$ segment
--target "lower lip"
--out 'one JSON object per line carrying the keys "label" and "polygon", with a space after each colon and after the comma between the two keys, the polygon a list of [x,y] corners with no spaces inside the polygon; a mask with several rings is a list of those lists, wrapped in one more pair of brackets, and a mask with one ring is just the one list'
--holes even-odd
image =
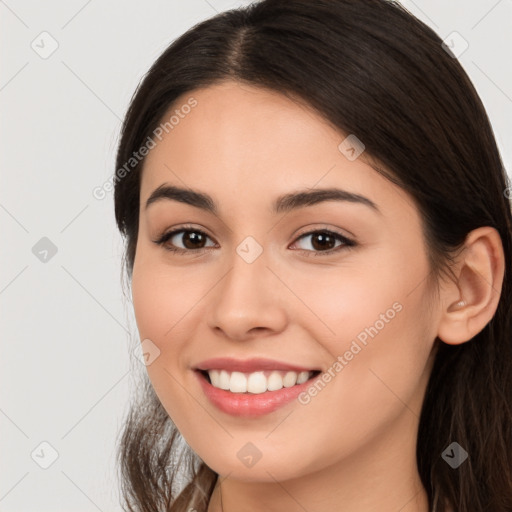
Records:
{"label": "lower lip", "polygon": [[258,417],[272,412],[294,400],[299,395],[311,386],[316,377],[310,379],[304,383],[275,391],[268,391],[260,394],[244,393],[235,393],[217,388],[211,385],[203,374],[196,370],[195,373],[205,394],[208,398],[217,408],[226,413],[234,416],[243,417]]}

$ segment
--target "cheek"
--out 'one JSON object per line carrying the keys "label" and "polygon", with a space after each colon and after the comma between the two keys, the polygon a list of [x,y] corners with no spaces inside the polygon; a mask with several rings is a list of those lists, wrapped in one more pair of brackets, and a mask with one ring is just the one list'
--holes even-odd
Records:
{"label": "cheek", "polygon": [[308,272],[299,272],[295,269],[281,269],[283,281],[293,283],[293,292],[300,300],[291,312],[296,311],[295,321],[309,328],[312,339],[332,344],[333,349],[342,347],[343,343],[360,335],[360,339],[364,342],[366,329],[376,324],[379,331],[397,316],[398,311],[416,297],[412,292],[426,275],[427,263],[419,254],[413,260],[408,253],[390,245],[378,250],[366,250],[340,261],[337,266],[312,267]]}
{"label": "cheek", "polygon": [[423,384],[423,376],[434,338],[430,315],[425,305],[427,298],[426,277],[428,273],[428,261],[419,254],[414,258],[405,251],[396,250],[386,256],[382,253],[373,263],[352,269],[346,268],[325,275],[315,274],[314,279],[307,284],[305,279],[295,282],[307,299],[307,305],[317,315],[307,314],[308,320],[299,321],[322,346],[332,362],[329,368],[334,376],[321,394],[326,398],[311,398],[318,410],[311,417],[321,414],[321,410],[327,402],[339,403],[340,407],[331,411],[335,424],[346,424],[349,411],[352,427],[356,425],[362,432],[392,416],[397,415],[404,406],[402,402],[414,401],[418,387]]}
{"label": "cheek", "polygon": [[163,320],[162,288],[158,286],[154,275],[141,266],[134,266],[132,281],[132,297],[135,316],[140,337],[141,340],[147,338],[157,341],[164,329]]}
{"label": "cheek", "polygon": [[169,396],[177,396],[181,393],[171,393],[171,389],[180,387],[172,377],[177,377],[181,381],[189,361],[189,341],[195,337],[194,331],[199,324],[200,304],[208,290],[210,281],[200,272],[187,271],[177,268],[172,268],[156,258],[144,257],[141,252],[141,257],[135,262],[132,277],[132,300],[140,341],[148,339],[158,348],[158,357],[146,368],[156,392],[160,395],[161,390],[166,389]]}
{"label": "cheek", "polygon": [[134,266],[132,278],[132,297],[135,316],[141,343],[148,338],[157,349],[152,348],[153,353],[159,353],[145,368],[152,386],[164,408],[180,430],[188,432],[187,419],[188,415],[183,412],[192,410],[196,403],[183,389],[184,371],[182,357],[187,342],[186,330],[191,335],[187,313],[190,309],[189,301],[190,287],[186,294],[176,291],[183,287],[183,275],[176,271],[161,272],[162,265],[141,258]]}
{"label": "cheek", "polygon": [[[313,464],[333,463],[340,457],[348,456],[364,444],[385,434],[391,425],[396,425],[405,437],[414,431],[414,425],[421,412],[421,405],[428,374],[425,370],[431,344],[423,336],[423,328],[418,321],[418,315],[422,315],[422,308],[409,298],[400,302],[401,307],[391,308],[386,316],[386,307],[379,307],[379,302],[367,304],[363,314],[353,305],[346,303],[347,309],[334,327],[339,335],[337,341],[328,343],[323,341],[324,349],[331,354],[332,362],[323,374],[330,376],[317,388],[311,387],[305,396],[301,396],[303,407],[296,416],[303,432],[314,432],[318,434],[303,441],[305,457],[316,460],[316,454],[324,452],[323,458]],[[325,439],[329,439],[330,450],[326,453]],[[381,304],[385,306],[389,303],[387,295]],[[385,316],[383,321],[377,315],[382,312]],[[324,419],[319,425],[318,418]]]}
{"label": "cheek", "polygon": [[141,258],[134,263],[132,279],[132,295],[134,311],[141,339],[146,338],[154,339],[156,343],[161,343],[166,339],[174,337],[176,332],[187,323],[188,316],[200,299],[204,291],[196,275],[191,275],[189,280],[182,269],[167,266],[155,258]]}

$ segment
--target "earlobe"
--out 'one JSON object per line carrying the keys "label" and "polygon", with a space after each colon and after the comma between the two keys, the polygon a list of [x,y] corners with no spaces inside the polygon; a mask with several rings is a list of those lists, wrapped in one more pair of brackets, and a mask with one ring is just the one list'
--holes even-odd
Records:
{"label": "earlobe", "polygon": [[474,230],[469,233],[454,269],[458,281],[449,283],[443,290],[441,300],[444,308],[441,312],[437,335],[445,343],[454,345],[463,343],[470,340],[485,328],[495,314],[500,298],[504,275],[504,253],[501,238],[498,232],[493,228],[486,226]]}

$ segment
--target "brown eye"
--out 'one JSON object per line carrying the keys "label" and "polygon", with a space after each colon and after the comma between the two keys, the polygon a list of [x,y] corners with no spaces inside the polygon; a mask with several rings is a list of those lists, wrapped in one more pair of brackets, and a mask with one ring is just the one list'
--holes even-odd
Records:
{"label": "brown eye", "polygon": [[[181,229],[174,230],[163,235],[157,240],[153,242],[159,245],[163,245],[168,250],[181,253],[199,251],[206,248],[205,244],[208,238],[209,238],[207,234],[197,229],[185,229],[181,228]],[[181,247],[177,244],[184,245]]]}
{"label": "brown eye", "polygon": [[311,235],[311,245],[314,249],[322,251],[323,250],[328,250],[334,248],[336,243],[336,238],[329,234],[323,233],[316,233]]}
{"label": "brown eye", "polygon": [[[302,240],[310,236],[311,240],[309,243],[309,248],[305,249],[301,249],[309,252],[313,252],[326,253],[335,252],[344,248],[355,246],[356,244],[351,240],[338,233],[324,230],[317,230],[301,235],[297,240]],[[340,242],[337,246],[336,242]]]}
{"label": "brown eye", "polygon": [[202,233],[193,231],[182,231],[183,234],[181,240],[186,249],[196,249],[201,248],[205,242],[206,237]]}

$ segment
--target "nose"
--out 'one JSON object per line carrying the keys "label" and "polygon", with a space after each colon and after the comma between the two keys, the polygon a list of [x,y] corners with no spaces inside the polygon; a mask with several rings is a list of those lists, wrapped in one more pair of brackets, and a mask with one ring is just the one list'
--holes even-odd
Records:
{"label": "nose", "polygon": [[255,261],[249,263],[237,254],[230,260],[231,266],[211,292],[210,307],[208,311],[208,324],[211,329],[231,339],[241,341],[251,339],[257,336],[266,336],[280,332],[285,328],[287,321],[287,314],[284,306],[285,302],[291,300],[286,295],[287,290],[267,265],[264,251]]}

